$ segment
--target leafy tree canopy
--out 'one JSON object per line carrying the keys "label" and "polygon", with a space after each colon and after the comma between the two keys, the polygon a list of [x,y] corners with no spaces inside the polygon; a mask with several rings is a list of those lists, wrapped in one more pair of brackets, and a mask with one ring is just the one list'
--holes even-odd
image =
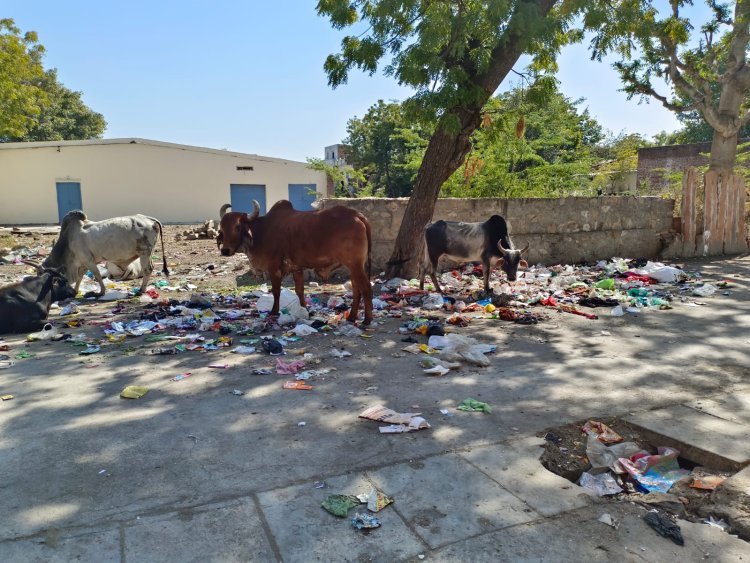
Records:
{"label": "leafy tree canopy", "polygon": [[402,104],[396,102],[386,103],[379,99],[377,104],[373,105],[362,119],[355,117],[347,122],[347,136],[343,141],[348,146],[347,161],[365,174],[371,185],[374,193],[392,197],[407,196],[411,194],[416,169],[414,165],[420,162],[432,129],[409,120]]}
{"label": "leafy tree canopy", "polygon": [[74,92],[58,82],[56,69],[44,70],[41,61],[44,51],[33,31],[22,35],[11,19],[2,19],[0,23],[0,142],[86,139],[100,137],[106,128],[106,123],[102,115],[93,111],[82,102],[80,92]]}
{"label": "leafy tree canopy", "polygon": [[[613,65],[620,74],[627,95],[656,99],[667,108],[678,113],[693,112],[687,128],[698,134],[698,112],[712,130],[711,169],[731,169],[735,158],[738,131],[750,121],[750,68],[745,62],[750,41],[750,0],[736,0],[733,14],[729,5],[713,0],[707,0],[711,18],[699,27],[684,15],[684,9],[692,0],[671,0],[668,5],[650,0],[641,2],[620,0],[613,2],[592,3],[585,16],[585,26],[595,34],[592,44],[593,57],[601,59],[604,54],[613,53],[620,59]],[[665,80],[670,86],[666,89],[660,85]]]}

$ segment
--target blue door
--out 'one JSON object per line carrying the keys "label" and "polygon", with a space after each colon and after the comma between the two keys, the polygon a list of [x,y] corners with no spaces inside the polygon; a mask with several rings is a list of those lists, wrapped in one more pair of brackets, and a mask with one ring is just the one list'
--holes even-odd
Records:
{"label": "blue door", "polygon": [[230,192],[232,211],[251,213],[254,209],[252,201],[254,200],[258,201],[260,208],[260,215],[266,214],[266,190],[265,185],[230,184]]}
{"label": "blue door", "polygon": [[59,221],[70,211],[75,210],[83,210],[82,205],[81,191],[79,182],[57,182],[56,185],[58,209]]}
{"label": "blue door", "polygon": [[312,203],[316,200],[316,184],[289,184],[289,199],[295,210],[305,211],[313,209]]}

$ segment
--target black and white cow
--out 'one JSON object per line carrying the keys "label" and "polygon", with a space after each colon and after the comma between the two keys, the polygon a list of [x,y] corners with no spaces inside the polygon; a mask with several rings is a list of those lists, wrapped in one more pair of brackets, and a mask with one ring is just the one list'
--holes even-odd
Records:
{"label": "black and white cow", "polygon": [[458,262],[468,262],[481,261],[483,265],[484,283],[484,291],[489,293],[489,275],[492,268],[499,262],[509,281],[516,281],[518,267],[529,267],[523,256],[528,252],[529,244],[520,250],[515,249],[509,236],[507,224],[504,218],[498,215],[494,215],[484,222],[471,223],[440,220],[425,226],[425,250],[423,259],[420,265],[420,289],[423,289],[425,275],[429,274],[437,290],[442,293],[436,275],[439,258],[444,255]]}
{"label": "black and white cow", "polygon": [[69,284],[67,278],[57,270],[51,269],[46,269],[39,275],[28,278],[20,282],[0,288],[0,334],[30,332],[42,328],[48,316],[51,303],[75,297],[76,293]]}

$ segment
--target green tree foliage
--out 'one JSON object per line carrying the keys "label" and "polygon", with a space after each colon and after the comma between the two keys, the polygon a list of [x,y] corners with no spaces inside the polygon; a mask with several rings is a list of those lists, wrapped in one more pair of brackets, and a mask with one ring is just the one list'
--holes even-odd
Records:
{"label": "green tree foliage", "polygon": [[385,103],[380,99],[377,104],[373,105],[361,119],[354,117],[347,122],[347,136],[344,141],[348,148],[347,161],[364,174],[372,187],[373,192],[388,197],[399,197],[411,195],[415,173],[414,162],[420,161],[429,137],[428,132],[416,122],[407,120],[403,106],[397,102]]}
{"label": "green tree foliage", "polygon": [[25,134],[11,140],[24,141],[68,140],[97,138],[102,136],[106,127],[106,122],[101,114],[93,111],[85,105],[81,99],[81,93],[70,90],[58,82],[56,69],[47,70],[37,84],[46,95],[46,102],[42,104],[41,111],[35,120],[33,126],[29,127]]}
{"label": "green tree foliage", "polygon": [[471,147],[471,136],[481,123],[483,107],[523,53],[533,53],[535,69],[554,69],[554,56],[562,45],[581,36],[569,26],[585,2],[581,0],[459,0],[438,2],[431,0],[318,0],[317,13],[329,18],[333,27],[341,29],[362,23],[364,32],[344,37],[340,53],[330,55],[324,64],[330,84],[335,87],[345,83],[350,70],[356,68],[373,74],[385,58],[384,72],[415,91],[411,104],[425,121],[433,120],[436,124],[414,183],[414,192],[407,206],[386,274],[390,276],[413,274],[416,270],[423,226],[431,219],[441,186],[463,162]]}
{"label": "green tree foliage", "polygon": [[350,165],[342,166],[331,165],[322,159],[316,158],[307,158],[308,167],[313,170],[326,172],[328,180],[332,182],[334,189],[334,197],[368,197],[373,195],[373,191],[364,174]]}
{"label": "green tree foliage", "polygon": [[578,107],[584,100],[570,100],[558,91],[555,80],[550,81],[543,94],[538,91],[542,85],[536,84],[529,89],[519,88],[492,98],[485,107],[483,126],[474,134],[472,151],[465,162],[443,186],[441,195],[455,197],[558,197],[564,195],[588,193],[592,190],[589,172],[596,156],[592,151],[603,137],[602,128],[589,114],[587,110],[579,111]]}
{"label": "green tree foliage", "polygon": [[[748,109],[750,86],[750,67],[745,63],[750,42],[750,0],[736,0],[733,15],[729,5],[713,0],[707,0],[712,18],[696,29],[696,24],[683,15],[685,6],[692,4],[692,0],[671,0],[668,6],[651,1],[618,0],[613,2],[592,3],[585,16],[585,26],[596,35],[592,43],[593,57],[601,59],[603,54],[614,53],[619,59],[614,65],[621,77],[627,95],[656,99],[669,109],[678,113],[693,112],[690,133],[698,133],[695,111],[699,113],[712,130],[712,147],[709,167],[714,170],[731,171],[735,160],[738,132],[750,119]],[[669,84],[668,90],[660,90],[659,83],[662,79]]]}
{"label": "green tree foliage", "polygon": [[28,32],[22,35],[20,29],[16,27],[12,19],[0,19],[0,139],[14,138],[23,135],[34,122],[36,118],[41,112],[41,107],[45,100],[44,92],[38,88],[37,83],[44,75],[41,59],[44,52],[43,46],[39,44],[36,33]]}
{"label": "green tree foliage", "polygon": [[33,31],[22,35],[11,19],[2,19],[0,23],[0,142],[84,139],[100,137],[106,128],[106,123],[102,115],[91,110],[81,101],[81,93],[72,91],[58,81],[56,69],[44,70],[41,61],[44,51]]}

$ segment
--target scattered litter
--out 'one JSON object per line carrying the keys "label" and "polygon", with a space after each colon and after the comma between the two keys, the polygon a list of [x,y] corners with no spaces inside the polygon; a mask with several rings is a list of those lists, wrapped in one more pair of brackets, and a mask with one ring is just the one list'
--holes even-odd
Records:
{"label": "scattered litter", "polygon": [[702,285],[694,287],[692,294],[701,297],[707,297],[713,295],[716,291],[716,287],[707,283]]}
{"label": "scattered litter", "polygon": [[33,358],[37,355],[36,354],[30,353],[24,350],[23,350],[16,354],[15,358],[18,359],[29,359]]}
{"label": "scattered litter", "polygon": [[306,426],[306,422],[305,421],[301,421],[297,423],[298,428],[299,427],[303,427]]}
{"label": "scattered litter", "polygon": [[254,375],[272,375],[273,373],[274,372],[270,369],[266,368],[255,368],[250,372]]}
{"label": "scattered litter", "polygon": [[345,350],[341,350],[334,348],[331,351],[331,355],[336,358],[343,358],[352,356],[353,355],[349,352]]}
{"label": "scattered litter", "polygon": [[327,487],[327,483],[324,481],[316,481],[313,483],[313,487],[316,489],[322,489]]}
{"label": "scattered litter", "polygon": [[121,398],[132,399],[137,399],[142,397],[150,391],[147,387],[130,385],[124,388],[120,395]]}
{"label": "scattered litter", "polygon": [[229,368],[229,364],[210,364],[208,367],[212,369],[225,369]]}
{"label": "scattered litter", "polygon": [[246,393],[238,389],[233,389],[235,390],[230,391],[230,395],[231,394],[235,396],[241,396],[245,394]]}
{"label": "scattered litter", "polygon": [[297,374],[305,365],[304,361],[300,360],[289,362],[284,362],[281,358],[277,358],[276,373],[282,375],[290,375]]}
{"label": "scattered litter", "polygon": [[92,345],[94,346],[89,346],[85,349],[80,352],[79,351],[79,355],[89,355],[97,353],[101,350],[101,347],[97,345]]}
{"label": "scattered litter", "polygon": [[266,338],[261,341],[263,349],[270,355],[275,356],[282,355],[284,352],[282,344],[278,340],[271,338]]}
{"label": "scattered litter", "polygon": [[359,505],[360,503],[356,497],[351,495],[335,494],[326,497],[326,498],[320,506],[333,515],[338,517],[345,518],[350,509]]}
{"label": "scattered litter", "polygon": [[619,525],[619,521],[608,513],[603,513],[598,519],[598,521],[610,526],[615,529],[618,529]]}
{"label": "scattered litter", "polygon": [[588,472],[583,472],[578,483],[583,488],[592,491],[598,496],[604,496],[618,494],[622,492],[622,489],[610,473],[606,473],[592,474]]}
{"label": "scattered litter", "polygon": [[240,345],[231,350],[232,353],[243,354],[252,354],[256,352],[257,350],[255,347],[249,346]]}
{"label": "scattered litter", "polygon": [[41,331],[32,333],[26,336],[27,341],[36,341],[49,340],[54,338],[59,335],[59,330],[57,327],[53,327],[51,323],[46,323]]}
{"label": "scattered litter", "polygon": [[344,336],[351,337],[357,337],[362,335],[363,331],[354,325],[350,323],[344,323],[338,328],[338,332]]}
{"label": "scattered litter", "polygon": [[453,414],[447,409],[440,409],[440,413],[446,416],[453,416]]}
{"label": "scattered litter", "polygon": [[691,488],[710,490],[714,490],[728,478],[724,476],[714,475],[702,475],[694,477],[693,481],[690,485]]}
{"label": "scattered litter", "polygon": [[663,447],[657,447],[657,455],[633,455],[632,459],[624,458],[619,458],[619,462],[639,486],[644,490],[666,493],[677,481],[690,475],[690,470],[680,469],[677,459],[679,451],[673,448]]}
{"label": "scattered litter", "polygon": [[668,517],[659,513],[658,511],[651,511],[644,516],[644,521],[660,535],[666,538],[670,538],[677,545],[684,545],[684,540],[679,526]]}
{"label": "scattered litter", "polygon": [[467,412],[483,412],[488,414],[492,412],[492,408],[489,404],[482,402],[476,400],[471,398],[467,398],[460,403],[455,409]]}
{"label": "scattered litter", "polygon": [[451,370],[439,364],[431,368],[423,370],[425,374],[443,376],[447,374]]}
{"label": "scattered litter", "polygon": [[448,334],[446,337],[446,344],[441,352],[440,357],[448,361],[459,361],[463,360],[481,366],[489,366],[491,361],[483,354],[493,350],[491,346],[479,344],[475,339],[454,334]]}
{"label": "scattered litter", "polygon": [[3,394],[5,395],[0,395],[0,400],[5,401],[11,400],[14,399],[14,395],[10,394]]}
{"label": "scattered litter", "polygon": [[598,440],[606,444],[621,442],[623,438],[608,426],[602,422],[590,420],[583,426],[582,431],[586,433],[593,434],[598,438]]}
{"label": "scattered litter", "polygon": [[282,386],[283,389],[302,390],[309,390],[313,389],[313,387],[300,381],[285,381]]}
{"label": "scattered litter", "polygon": [[187,373],[179,374],[169,380],[172,381],[179,381],[187,378],[192,376],[192,373],[188,372]]}
{"label": "scattered litter", "polygon": [[380,433],[401,433],[430,428],[429,424],[425,419],[421,417],[421,413],[399,413],[380,405],[366,409],[357,417],[380,422],[385,422],[391,425],[379,428]]}
{"label": "scattered litter", "polygon": [[365,513],[355,513],[355,514],[351,521],[353,526],[357,529],[370,529],[380,527],[381,524],[379,519],[372,515]]}
{"label": "scattered litter", "polygon": [[296,336],[304,337],[318,332],[316,329],[306,324],[300,324],[296,326],[291,330]]}
{"label": "scattered litter", "polygon": [[723,531],[727,531],[729,529],[729,525],[722,519],[716,519],[712,516],[709,516],[709,518],[703,520],[704,523],[710,526],[718,528]]}
{"label": "scattered litter", "polygon": [[394,502],[393,498],[387,496],[373,487],[368,493],[357,495],[358,500],[362,503],[366,503],[369,511],[378,512],[390,504]]}

